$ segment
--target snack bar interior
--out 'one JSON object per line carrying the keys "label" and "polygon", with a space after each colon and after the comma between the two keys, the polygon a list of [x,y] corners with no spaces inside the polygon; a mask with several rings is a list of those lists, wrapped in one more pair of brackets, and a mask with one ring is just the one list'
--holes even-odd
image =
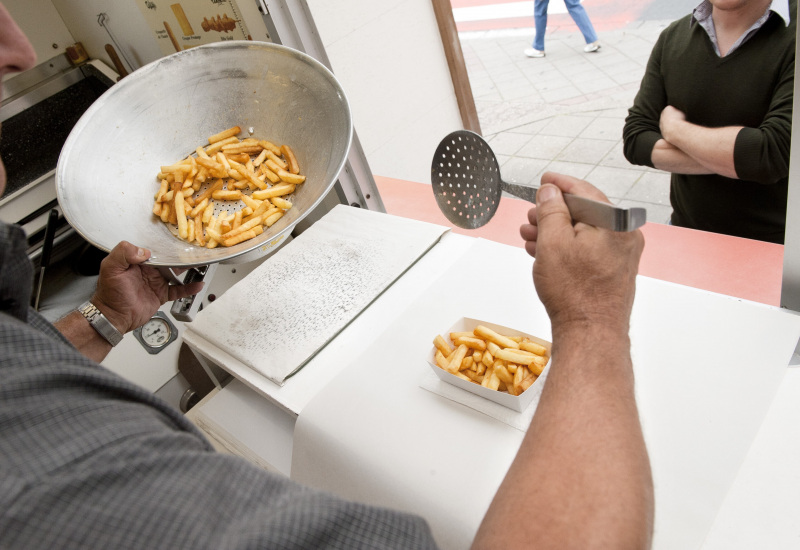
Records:
{"label": "snack bar interior", "polygon": [[[0,220],[23,225],[37,276],[32,304],[53,322],[92,296],[101,257],[123,239],[152,249],[151,263],[179,284],[203,279],[202,292],[167,305],[113,349],[102,365],[180,408],[221,452],[238,455],[271,472],[350,499],[422,515],[441,548],[468,548],[528,429],[551,368],[552,325],[531,281],[532,261],[518,232],[532,206],[494,177],[486,186],[488,213],[468,211],[459,198],[439,191],[450,184],[437,146],[452,147],[481,133],[448,1],[412,0],[390,9],[385,3],[247,0],[161,2],[122,0],[5,0],[4,4],[38,52],[38,67],[4,80],[2,155],[10,180],[0,204]],[[793,140],[786,245],[780,245],[654,223],[633,210],[589,203],[579,210],[587,223],[621,231],[639,229],[645,238],[630,329],[636,400],[652,468],[656,508],[653,549],[792,548],[800,537],[800,430],[800,357],[795,353],[800,337],[800,211],[799,140]]]}

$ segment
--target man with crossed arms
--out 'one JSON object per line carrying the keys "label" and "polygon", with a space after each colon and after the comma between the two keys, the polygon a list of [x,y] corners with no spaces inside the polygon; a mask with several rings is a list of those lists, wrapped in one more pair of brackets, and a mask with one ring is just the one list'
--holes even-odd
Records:
{"label": "man with crossed arms", "polygon": [[784,243],[795,65],[796,0],[705,0],[689,15],[676,21],[663,31],[652,51],[640,89],[626,119],[623,133],[625,157],[632,163],[671,172],[670,200],[673,210],[670,222],[674,225],[777,243]]}

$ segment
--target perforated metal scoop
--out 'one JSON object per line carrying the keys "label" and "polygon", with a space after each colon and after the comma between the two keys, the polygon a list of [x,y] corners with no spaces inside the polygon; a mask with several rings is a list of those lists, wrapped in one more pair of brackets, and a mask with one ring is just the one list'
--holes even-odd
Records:
{"label": "perforated metal scoop", "polygon": [[[490,146],[479,134],[466,130],[459,130],[448,135],[440,143],[435,152],[431,168],[432,187],[438,206],[447,219],[456,226],[468,229],[476,229],[486,224],[496,212],[503,191],[535,204],[537,187],[509,183],[502,180],[497,160]],[[632,231],[642,226],[646,221],[646,210],[642,208],[622,208],[575,195],[565,194],[564,199],[574,220],[598,227],[616,231]]]}

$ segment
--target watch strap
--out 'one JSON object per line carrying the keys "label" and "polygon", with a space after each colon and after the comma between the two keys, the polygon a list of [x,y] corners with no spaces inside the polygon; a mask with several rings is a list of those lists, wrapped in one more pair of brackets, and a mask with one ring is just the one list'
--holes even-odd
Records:
{"label": "watch strap", "polygon": [[100,311],[96,306],[88,300],[77,309],[87,320],[94,329],[107,341],[114,347],[123,339],[123,335],[117,329]]}

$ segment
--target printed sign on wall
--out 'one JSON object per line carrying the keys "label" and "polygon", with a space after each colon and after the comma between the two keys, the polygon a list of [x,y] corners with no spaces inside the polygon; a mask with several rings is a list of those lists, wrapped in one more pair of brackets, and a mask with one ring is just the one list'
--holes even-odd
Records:
{"label": "printed sign on wall", "polygon": [[136,0],[148,24],[154,31],[161,50],[166,55],[204,44],[228,40],[242,40],[251,39],[237,6],[235,0],[174,0]]}

